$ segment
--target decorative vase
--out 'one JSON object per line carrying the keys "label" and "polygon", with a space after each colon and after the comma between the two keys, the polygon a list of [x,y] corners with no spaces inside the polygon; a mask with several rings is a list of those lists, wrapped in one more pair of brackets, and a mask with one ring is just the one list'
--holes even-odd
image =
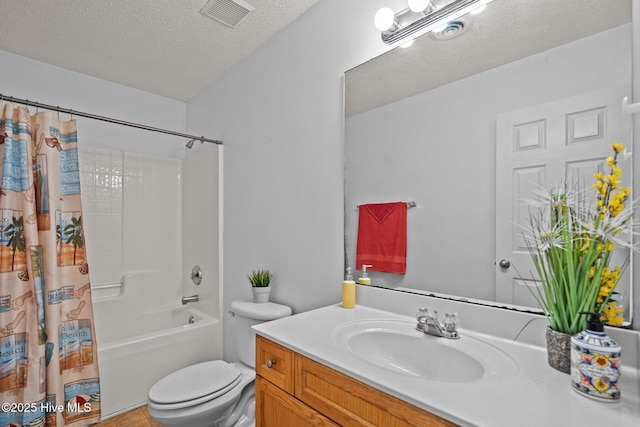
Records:
{"label": "decorative vase", "polygon": [[265,303],[269,302],[269,300],[271,288],[270,286],[265,286],[267,287],[252,287],[253,301],[255,303]]}
{"label": "decorative vase", "polygon": [[548,364],[556,370],[569,374],[571,367],[571,335],[566,333],[559,332],[552,329],[548,325],[546,333]]}

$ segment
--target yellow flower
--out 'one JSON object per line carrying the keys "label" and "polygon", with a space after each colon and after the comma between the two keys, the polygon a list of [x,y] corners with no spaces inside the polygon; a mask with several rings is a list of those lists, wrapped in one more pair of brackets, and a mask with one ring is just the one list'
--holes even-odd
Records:
{"label": "yellow flower", "polygon": [[610,320],[609,320],[608,324],[611,326],[619,326],[623,324],[624,322],[624,318],[622,317],[615,317]]}
{"label": "yellow flower", "polygon": [[622,172],[621,168],[614,164],[614,165],[611,166],[613,173],[613,177],[618,178],[619,178],[622,176]]}
{"label": "yellow flower", "polygon": [[625,146],[622,144],[614,142],[612,142],[612,147],[614,151],[614,152],[619,153],[623,151],[624,151]]}
{"label": "yellow flower", "polygon": [[[604,268],[601,274],[601,281],[599,291],[596,302],[597,304],[601,304],[611,296],[616,286],[621,274],[621,269],[617,266],[611,270],[608,266]],[[609,301],[607,306],[603,309],[603,313],[608,306],[611,312],[610,302],[616,303],[614,301]],[[606,244],[609,245],[610,241]]]}
{"label": "yellow flower", "polygon": [[624,307],[617,305],[616,301],[609,301],[607,305],[605,306],[601,315],[601,321],[606,324],[613,326],[621,326],[624,322],[624,317],[623,315],[624,311]]}
{"label": "yellow flower", "polygon": [[600,288],[599,293],[599,295],[605,297],[609,296],[610,293],[612,289],[611,287],[606,285],[602,285]]}

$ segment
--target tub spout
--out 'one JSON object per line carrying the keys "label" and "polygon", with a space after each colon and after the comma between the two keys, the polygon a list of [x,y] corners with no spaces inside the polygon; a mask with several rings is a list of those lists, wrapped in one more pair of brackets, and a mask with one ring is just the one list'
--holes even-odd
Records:
{"label": "tub spout", "polygon": [[188,303],[197,302],[199,301],[199,297],[196,293],[196,295],[188,296],[183,296],[181,302],[182,300],[182,304],[184,305]]}

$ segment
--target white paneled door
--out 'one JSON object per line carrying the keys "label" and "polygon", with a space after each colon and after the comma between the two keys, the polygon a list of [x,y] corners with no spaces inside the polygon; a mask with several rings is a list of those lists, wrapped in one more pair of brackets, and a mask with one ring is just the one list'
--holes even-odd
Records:
{"label": "white paneled door", "polygon": [[[531,208],[524,201],[532,198],[532,189],[536,186],[548,188],[563,182],[590,189],[594,181],[593,174],[599,171],[608,172],[605,159],[612,154],[611,141],[621,143],[631,149],[631,119],[622,113],[621,102],[625,94],[623,88],[619,90],[610,90],[586,94],[500,114],[497,118],[496,153],[496,301],[512,304],[536,307],[536,302],[527,286],[534,286],[534,267],[523,237],[523,227],[527,226]],[[631,186],[631,161],[620,156],[619,161],[623,171],[623,185]],[[628,297],[630,288],[628,271],[620,281],[619,288]],[[587,200],[591,203],[594,193],[590,191]],[[629,254],[619,254],[623,258]]]}

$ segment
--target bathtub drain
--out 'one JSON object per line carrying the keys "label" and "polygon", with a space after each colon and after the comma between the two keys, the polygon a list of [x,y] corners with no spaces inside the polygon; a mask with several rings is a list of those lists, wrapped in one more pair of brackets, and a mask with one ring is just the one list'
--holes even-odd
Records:
{"label": "bathtub drain", "polygon": [[191,324],[195,323],[195,319],[193,315],[191,315],[188,320],[188,323]]}

